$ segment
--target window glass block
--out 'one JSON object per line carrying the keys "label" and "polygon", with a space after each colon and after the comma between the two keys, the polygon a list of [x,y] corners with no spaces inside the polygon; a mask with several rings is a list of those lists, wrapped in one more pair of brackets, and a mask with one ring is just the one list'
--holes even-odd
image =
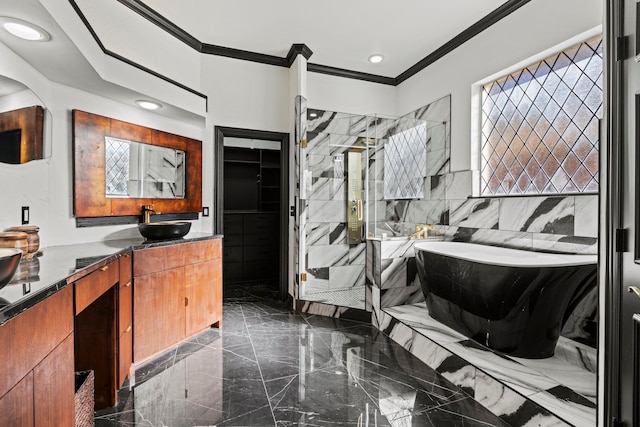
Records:
{"label": "window glass block", "polygon": [[591,192],[598,190],[599,139],[598,121],[602,113],[603,94],[602,89],[603,58],[602,37],[598,36],[549,57],[539,62],[489,83],[482,88],[482,108],[481,189],[482,195],[508,195]]}

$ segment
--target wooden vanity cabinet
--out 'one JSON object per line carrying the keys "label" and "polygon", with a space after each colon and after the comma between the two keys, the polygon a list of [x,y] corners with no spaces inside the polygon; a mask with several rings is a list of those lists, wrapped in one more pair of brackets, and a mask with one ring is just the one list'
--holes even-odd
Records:
{"label": "wooden vanity cabinet", "polygon": [[221,239],[213,239],[138,250],[134,251],[133,265],[134,299],[133,307],[134,341],[133,359],[136,364],[215,324],[219,324],[222,318]]}
{"label": "wooden vanity cabinet", "polygon": [[133,360],[133,310],[132,306],[133,302],[132,283],[132,255],[129,251],[119,259],[119,279],[118,302],[118,332],[119,336],[118,345],[118,385],[121,387],[126,379],[129,375]]}
{"label": "wooden vanity cabinet", "polygon": [[119,261],[115,260],[101,267],[75,282],[75,371],[94,370],[95,402],[95,409],[101,409],[114,406],[117,400],[118,381],[117,326],[117,304],[119,276]]}
{"label": "wooden vanity cabinet", "polygon": [[0,377],[0,412],[4,421],[9,421],[12,426],[74,426],[74,347],[73,324],[73,286],[68,286],[8,321],[0,327],[0,356],[3,362],[2,373]]}

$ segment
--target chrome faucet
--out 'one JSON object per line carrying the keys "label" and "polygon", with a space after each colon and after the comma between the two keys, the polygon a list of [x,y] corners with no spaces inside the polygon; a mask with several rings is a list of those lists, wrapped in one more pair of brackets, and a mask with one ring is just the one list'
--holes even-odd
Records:
{"label": "chrome faucet", "polygon": [[142,208],[143,223],[147,224],[151,222],[150,221],[151,213],[156,214],[161,214],[161,212],[154,210],[152,205],[143,205]]}

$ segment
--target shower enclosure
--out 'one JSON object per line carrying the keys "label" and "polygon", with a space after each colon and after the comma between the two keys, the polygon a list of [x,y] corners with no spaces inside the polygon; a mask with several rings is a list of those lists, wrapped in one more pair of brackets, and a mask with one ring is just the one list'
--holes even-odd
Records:
{"label": "shower enclosure", "polygon": [[366,309],[365,296],[366,239],[381,238],[405,238],[415,231],[415,224],[442,224],[445,217],[444,187],[438,178],[448,164],[444,123],[424,121],[414,117],[391,118],[350,114],[309,109],[301,120],[306,120],[306,138],[300,146],[299,156],[300,200],[299,269],[301,273],[298,299],[351,308]]}

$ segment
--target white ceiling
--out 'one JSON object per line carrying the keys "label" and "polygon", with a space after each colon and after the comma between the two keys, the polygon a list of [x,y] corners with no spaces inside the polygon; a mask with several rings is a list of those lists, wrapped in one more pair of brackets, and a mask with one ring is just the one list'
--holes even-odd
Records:
{"label": "white ceiling", "polygon": [[[304,44],[313,51],[310,63],[394,78],[503,4],[505,0],[359,0],[341,1],[275,0],[269,1],[243,0],[144,0],[144,4],[203,43],[285,58],[292,44]],[[0,0],[0,16],[10,16],[33,22],[51,32],[52,40],[43,44],[21,41],[0,30],[0,41],[22,57],[50,80],[116,99],[136,99],[135,92],[104,81],[81,52],[77,40],[71,40],[65,31],[67,27],[59,24],[51,15],[58,16],[61,9],[77,24],[80,20],[68,0]],[[189,71],[162,73],[163,61],[180,62],[183,56],[187,59],[200,54],[155,26],[118,1],[76,0],[77,4],[100,40],[109,51],[197,90],[198,74],[189,75]],[[366,60],[371,53],[380,53],[386,57],[382,64],[371,64]],[[166,39],[152,51],[142,44],[145,37],[149,40]],[[166,110],[162,114],[176,113]]]}
{"label": "white ceiling", "polygon": [[[394,78],[504,3],[504,0],[325,0],[321,1],[289,0],[258,1],[254,0],[143,0],[145,4],[181,28],[201,42],[248,51],[284,57],[294,43],[306,44],[314,53],[308,62]],[[366,58],[373,53],[384,54],[385,60],[379,64],[370,64]]]}

